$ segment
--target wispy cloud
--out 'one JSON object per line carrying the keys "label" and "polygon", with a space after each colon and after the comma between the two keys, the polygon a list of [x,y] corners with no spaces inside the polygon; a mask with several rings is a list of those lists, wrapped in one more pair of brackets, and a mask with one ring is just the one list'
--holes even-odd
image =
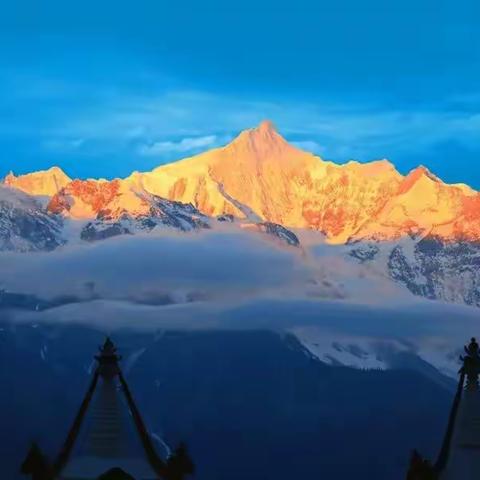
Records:
{"label": "wispy cloud", "polygon": [[189,152],[210,147],[215,145],[217,141],[217,135],[206,135],[208,136],[194,137],[187,137],[177,141],[162,141],[141,145],[139,149],[140,154],[148,156],[156,156],[171,152],[178,153],[182,153]]}
{"label": "wispy cloud", "polygon": [[302,140],[298,141],[293,141],[292,144],[303,150],[318,154],[323,154],[325,150],[325,148],[317,142],[312,140]]}
{"label": "wispy cloud", "polygon": [[50,150],[57,151],[61,151],[76,150],[82,147],[85,143],[85,139],[81,138],[76,138],[72,139],[49,139],[44,142],[44,147]]}

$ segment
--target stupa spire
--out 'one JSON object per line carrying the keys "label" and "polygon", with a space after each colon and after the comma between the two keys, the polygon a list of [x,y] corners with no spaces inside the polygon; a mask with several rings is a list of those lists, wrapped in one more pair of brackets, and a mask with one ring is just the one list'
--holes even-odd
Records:
{"label": "stupa spire", "polygon": [[[183,443],[165,460],[160,458],[154,447],[147,429],[119,364],[121,358],[112,340],[108,336],[95,357],[97,364],[89,387],[60,452],[52,464],[48,462],[36,445],[32,446],[22,466],[22,472],[31,476],[32,480],[92,480],[120,478],[134,478],[138,480],[183,480],[186,475],[193,473],[194,467]],[[132,436],[136,437],[139,453],[131,448]],[[132,429],[136,434],[127,434],[127,419],[131,424]],[[87,416],[91,423],[85,427]],[[80,443],[81,432],[86,433]]]}
{"label": "stupa spire", "polygon": [[411,458],[410,468],[406,480],[475,480],[480,478],[480,410],[480,390],[479,386],[480,364],[480,358],[479,345],[475,338],[471,338],[470,343],[464,347],[465,355],[460,356],[461,366],[459,373],[459,381],[449,417],[445,435],[437,461],[433,466],[415,451]]}

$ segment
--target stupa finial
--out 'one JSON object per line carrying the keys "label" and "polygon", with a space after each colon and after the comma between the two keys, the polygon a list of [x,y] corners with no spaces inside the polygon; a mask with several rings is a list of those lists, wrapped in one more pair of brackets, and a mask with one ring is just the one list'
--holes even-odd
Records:
{"label": "stupa finial", "polygon": [[477,389],[478,387],[480,371],[480,364],[479,345],[475,337],[472,337],[469,345],[464,347],[465,355],[460,357],[463,364],[460,371],[464,373],[467,379],[466,386],[467,389]]}

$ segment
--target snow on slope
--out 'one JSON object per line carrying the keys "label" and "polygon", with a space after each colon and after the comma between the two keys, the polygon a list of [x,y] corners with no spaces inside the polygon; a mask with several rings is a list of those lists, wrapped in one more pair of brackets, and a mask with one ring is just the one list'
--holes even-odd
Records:
{"label": "snow on slope", "polygon": [[459,358],[462,352],[462,343],[469,340],[468,334],[463,339],[458,337],[458,344],[453,341],[448,341],[439,334],[439,338],[422,338],[408,341],[402,337],[381,339],[359,335],[342,334],[313,327],[299,327],[291,330],[306,349],[316,358],[327,364],[338,366],[345,366],[364,370],[377,369],[384,370],[392,368],[413,368],[420,369],[432,366],[442,374],[453,379],[457,379],[460,365]]}
{"label": "snow on slope", "polygon": [[72,180],[58,167],[53,167],[47,170],[35,172],[24,175],[17,176],[11,172],[4,178],[4,184],[18,189],[31,195],[51,197],[68,184]]}
{"label": "snow on slope", "polygon": [[395,242],[362,242],[351,245],[348,254],[359,262],[385,274],[399,284],[403,285],[416,295],[457,303],[463,303],[480,307],[480,243],[463,241],[446,243],[435,237],[427,237],[418,239],[406,237]]}
{"label": "snow on slope", "polygon": [[0,250],[17,251],[26,252],[30,251],[53,250],[64,243],[62,235],[62,223],[60,219],[51,217],[36,200],[16,189],[0,185]]}

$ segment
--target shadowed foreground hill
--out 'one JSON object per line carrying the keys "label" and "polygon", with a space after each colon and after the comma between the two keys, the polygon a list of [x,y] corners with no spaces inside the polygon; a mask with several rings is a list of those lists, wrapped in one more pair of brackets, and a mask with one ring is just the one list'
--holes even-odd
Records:
{"label": "shadowed foreground hill", "polygon": [[[407,371],[367,372],[324,365],[308,356],[295,339],[266,332],[230,332],[172,333],[153,335],[124,332],[115,335],[115,340],[124,356],[123,367],[148,427],[170,444],[186,439],[197,466],[197,480],[208,480],[320,478],[371,480],[402,479],[411,447],[416,446],[431,456],[439,448],[452,394],[415,373]],[[0,457],[4,478],[15,478],[15,472],[30,440],[37,439],[52,453],[58,450],[88,383],[88,369],[95,349],[104,336],[96,331],[75,327],[59,328],[4,325],[4,330],[0,332],[0,362],[8,367],[0,370],[0,381],[8,394],[0,396]]]}

